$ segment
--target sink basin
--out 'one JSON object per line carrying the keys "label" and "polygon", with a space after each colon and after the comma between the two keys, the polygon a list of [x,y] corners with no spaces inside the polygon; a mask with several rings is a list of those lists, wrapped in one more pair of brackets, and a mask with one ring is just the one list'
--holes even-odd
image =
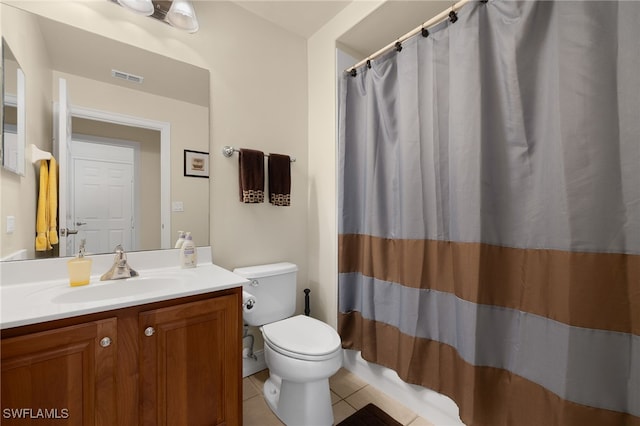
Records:
{"label": "sink basin", "polygon": [[186,280],[181,277],[137,277],[134,278],[101,282],[82,287],[71,288],[67,291],[52,298],[52,302],[57,303],[81,303],[97,301],[103,301],[111,299],[141,295],[160,291],[181,286]]}

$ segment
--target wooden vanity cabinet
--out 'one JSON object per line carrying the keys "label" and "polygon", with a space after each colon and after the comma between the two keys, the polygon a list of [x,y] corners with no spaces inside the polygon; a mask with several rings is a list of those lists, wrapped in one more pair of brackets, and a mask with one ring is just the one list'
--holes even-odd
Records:
{"label": "wooden vanity cabinet", "polygon": [[58,408],[58,415],[65,415],[60,409],[67,408],[67,420],[54,420],[55,424],[76,425],[213,425],[240,426],[242,422],[242,367],[241,363],[242,335],[241,289],[236,288],[216,292],[16,328],[2,331],[2,375],[0,379],[2,383],[2,424],[30,424],[22,420],[3,417],[7,408]]}
{"label": "wooden vanity cabinet", "polygon": [[226,296],[142,312],[139,316],[140,344],[140,371],[141,395],[140,416],[142,425],[232,425],[241,402],[228,396],[241,394],[240,381],[235,372],[227,367],[239,362],[241,355],[237,350],[236,338],[239,334],[237,313],[241,302],[230,296]]}
{"label": "wooden vanity cabinet", "polygon": [[69,425],[116,425],[116,399],[115,372],[117,349],[116,344],[117,322],[115,318],[110,318],[1,340],[2,368],[1,372],[2,424],[49,424],[53,423]]}

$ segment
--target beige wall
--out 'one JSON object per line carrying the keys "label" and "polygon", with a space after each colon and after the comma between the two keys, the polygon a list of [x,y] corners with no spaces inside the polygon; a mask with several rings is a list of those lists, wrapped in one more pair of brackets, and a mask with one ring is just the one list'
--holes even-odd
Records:
{"label": "beige wall", "polygon": [[[185,34],[171,28],[158,27],[149,19],[136,20],[135,24],[118,22],[134,20],[108,2],[80,3],[58,2],[65,7],[55,8],[48,3],[28,2],[29,6],[52,18],[123,41],[128,36],[140,47],[209,69],[211,73],[211,134],[209,146],[211,154],[211,230],[210,237],[216,263],[231,269],[238,266],[287,260],[299,264],[299,309],[302,305],[302,288],[312,288],[312,315],[335,325],[337,312],[337,218],[336,213],[335,54],[336,39],[384,2],[353,2],[307,41],[284,31],[229,2],[196,2],[201,30],[195,34]],[[237,155],[228,160],[219,153],[225,144],[293,155],[298,159],[292,166],[292,207],[281,208],[265,205],[244,205],[237,201]]]}
{"label": "beige wall", "polygon": [[[17,60],[25,73],[26,87],[25,93],[26,113],[26,135],[28,144],[32,143],[42,149],[50,150],[51,130],[51,122],[29,120],[29,117],[51,114],[51,105],[50,67],[43,38],[39,35],[37,24],[33,18],[12,8],[1,7],[1,30]],[[37,177],[35,168],[27,161],[25,176],[17,175],[0,168],[0,258],[23,248],[30,248],[30,256],[33,256],[36,203],[37,199]],[[6,216],[13,216],[15,220],[15,231],[11,234],[6,233]]]}
{"label": "beige wall", "polygon": [[[211,227],[210,236],[215,262],[227,268],[284,260],[292,261],[300,265],[299,290],[309,286],[312,290],[312,314],[335,325],[336,314],[337,258],[335,95],[335,43],[338,38],[384,2],[353,2],[307,41],[284,31],[229,2],[196,2],[201,28],[197,34],[186,34],[147,19],[135,19],[108,2],[22,2],[21,6],[58,20],[119,40],[129,39],[137,46],[209,69],[211,73],[211,134],[209,146],[211,154]],[[292,207],[282,208],[265,205],[245,205],[237,202],[237,157],[228,160],[219,153],[224,144],[292,154],[298,161],[292,165]]]}
{"label": "beige wall", "polygon": [[[298,308],[304,303],[302,289],[307,287],[307,170],[308,166],[307,143],[307,82],[306,41],[281,29],[228,2],[210,2],[212,40],[204,50],[211,54],[212,92],[212,157],[214,178],[212,182],[212,241],[214,261],[222,266],[230,268],[255,264],[288,261],[296,263],[300,269],[298,275]],[[274,207],[267,203],[259,205],[241,204],[238,200],[238,155],[226,159],[220,153],[224,145],[251,148],[294,156],[297,160],[292,166],[292,204],[288,207]]]}
{"label": "beige wall", "polygon": [[[135,15],[107,1],[18,1],[19,7],[80,28],[208,69],[210,73],[210,136],[208,146],[211,164],[211,179],[199,179],[209,184],[210,204],[210,239],[215,263],[227,268],[280,261],[290,261],[298,264],[299,308],[303,300],[302,288],[307,287],[308,148],[307,143],[307,62],[306,41],[259,18],[233,3],[224,1],[196,1],[200,30],[194,34],[185,33],[153,20]],[[266,152],[286,153],[298,159],[292,166],[292,205],[288,207],[274,207],[270,205],[245,205],[238,202],[238,180],[237,155],[230,159],[222,157],[221,150],[224,145],[260,149]],[[182,152],[172,152],[172,164],[182,161]],[[173,168],[172,173],[183,172]]]}
{"label": "beige wall", "polygon": [[337,322],[337,180],[336,99],[336,40],[343,34],[383,3],[383,1],[354,2],[341,11],[335,18],[317,32],[308,40],[309,122],[308,134],[309,142],[309,185],[310,199],[308,215],[309,230],[308,237],[309,263],[309,280],[317,309],[314,315],[335,327]]}

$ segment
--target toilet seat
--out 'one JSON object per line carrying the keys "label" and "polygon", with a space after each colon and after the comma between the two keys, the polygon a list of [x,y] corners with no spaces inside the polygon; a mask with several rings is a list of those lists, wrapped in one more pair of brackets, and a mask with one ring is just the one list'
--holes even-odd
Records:
{"label": "toilet seat", "polygon": [[302,315],[296,316],[265,325],[261,327],[262,332],[265,342],[274,350],[286,356],[304,360],[324,360],[333,357],[341,348],[341,339],[335,330],[327,324],[318,320]]}

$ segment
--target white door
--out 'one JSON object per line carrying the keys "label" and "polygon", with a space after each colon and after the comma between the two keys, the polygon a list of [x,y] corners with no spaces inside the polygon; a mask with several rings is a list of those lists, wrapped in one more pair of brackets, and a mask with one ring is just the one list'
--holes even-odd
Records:
{"label": "white door", "polygon": [[122,245],[125,251],[137,250],[135,232],[134,195],[134,149],[130,147],[83,142],[73,140],[72,145],[72,163],[73,184],[71,213],[73,218],[73,224],[78,231],[74,239],[74,251],[77,252],[81,238],[85,239],[87,253],[111,253],[118,244]]}

